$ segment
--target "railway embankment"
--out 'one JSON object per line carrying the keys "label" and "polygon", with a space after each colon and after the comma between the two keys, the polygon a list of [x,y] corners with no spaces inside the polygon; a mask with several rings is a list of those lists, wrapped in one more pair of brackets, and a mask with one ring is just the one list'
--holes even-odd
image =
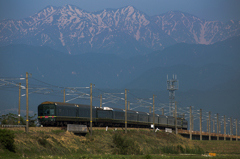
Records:
{"label": "railway embankment", "polygon": [[231,154],[240,155],[240,142],[232,141],[191,141],[185,138],[180,135],[176,135],[172,133],[166,133],[162,131],[158,131],[157,133],[153,133],[151,129],[128,129],[127,135],[123,129],[108,128],[107,132],[105,128],[93,128],[93,135],[87,134],[84,136],[74,134],[60,129],[62,128],[38,127],[30,127],[28,134],[25,133],[24,128],[8,128],[14,135],[14,144],[15,152],[10,152],[4,145],[0,143],[0,158],[26,158],[24,157],[33,158],[45,158],[57,156],[57,157],[70,158],[76,158],[73,156],[79,156],[77,157],[92,155],[102,156],[111,155],[109,156],[118,155],[133,155],[142,157],[158,155],[181,154],[194,154],[198,155],[209,152],[220,154]]}

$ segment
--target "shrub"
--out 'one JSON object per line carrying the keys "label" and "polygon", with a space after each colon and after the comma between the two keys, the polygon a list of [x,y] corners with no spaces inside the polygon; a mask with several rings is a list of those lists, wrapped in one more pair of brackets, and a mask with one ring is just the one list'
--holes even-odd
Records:
{"label": "shrub", "polygon": [[137,154],[142,154],[140,149],[139,145],[132,140],[130,139],[126,139],[126,137],[122,137],[122,136],[118,134],[114,134],[113,137],[113,142],[116,146],[118,148],[117,153],[120,154],[126,155],[129,154],[134,154],[139,155]]}
{"label": "shrub", "polygon": [[58,135],[63,132],[65,132],[65,130],[51,130],[51,132],[57,135]]}
{"label": "shrub", "polygon": [[53,146],[46,140],[50,137],[48,136],[46,136],[42,135],[44,136],[39,137],[41,136],[37,137],[37,139],[38,143],[44,147],[46,148],[50,148]]}
{"label": "shrub", "polygon": [[5,148],[12,152],[15,152],[14,137],[15,137],[14,132],[6,129],[0,129],[0,143],[3,147],[4,148]]}

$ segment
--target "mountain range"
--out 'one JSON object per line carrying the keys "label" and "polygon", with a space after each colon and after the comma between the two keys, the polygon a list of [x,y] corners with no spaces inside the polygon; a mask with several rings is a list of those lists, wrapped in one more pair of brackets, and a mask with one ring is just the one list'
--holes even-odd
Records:
{"label": "mountain range", "polygon": [[24,19],[12,20],[7,19],[0,22],[0,46],[5,46],[11,44],[24,44],[36,46],[48,46],[56,50],[70,54],[78,54],[90,52],[101,53],[108,53],[120,55],[123,57],[130,57],[134,55],[140,55],[147,54],[153,51],[160,50],[177,43],[202,44],[209,45],[236,36],[240,35],[240,21],[231,20],[226,23],[215,21],[209,21],[190,14],[178,11],[170,11],[161,15],[149,16],[132,6],[128,6],[116,9],[105,9],[101,11],[93,12],[89,12],[72,5],[67,5],[60,7],[48,6],[37,13]]}

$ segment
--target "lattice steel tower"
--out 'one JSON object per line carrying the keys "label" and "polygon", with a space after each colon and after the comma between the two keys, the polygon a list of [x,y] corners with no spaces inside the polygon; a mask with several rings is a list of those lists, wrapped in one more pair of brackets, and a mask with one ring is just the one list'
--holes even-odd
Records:
{"label": "lattice steel tower", "polygon": [[177,75],[173,75],[172,79],[168,79],[168,74],[167,77],[167,90],[169,90],[169,116],[174,115],[173,110],[175,109],[173,109],[175,106],[175,90],[179,90],[178,89],[179,84],[177,79]]}

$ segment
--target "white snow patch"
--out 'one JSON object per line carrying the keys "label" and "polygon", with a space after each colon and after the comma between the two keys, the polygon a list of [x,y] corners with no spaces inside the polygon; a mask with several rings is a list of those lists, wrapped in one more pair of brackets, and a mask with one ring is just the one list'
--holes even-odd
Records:
{"label": "white snow patch", "polygon": [[69,9],[74,12],[74,11],[70,5],[68,5]]}
{"label": "white snow patch", "polygon": [[72,40],[74,37],[77,37],[77,33],[75,31],[74,34],[69,35],[69,36]]}
{"label": "white snow patch", "polygon": [[102,19],[98,13],[97,17],[98,21],[98,25],[101,25],[102,23]]}
{"label": "white snow patch", "polygon": [[85,37],[83,31],[80,36],[80,37],[77,38],[79,39],[84,38]]}
{"label": "white snow patch", "polygon": [[47,34],[42,33],[41,36],[42,44],[44,44],[51,39],[50,38]]}
{"label": "white snow patch", "polygon": [[106,10],[104,10],[103,13],[102,20],[106,15]]}
{"label": "white snow patch", "polygon": [[141,15],[141,19],[144,26],[148,25],[150,22],[146,19],[144,15]]}
{"label": "white snow patch", "polygon": [[139,41],[140,35],[140,31],[138,29],[135,35],[137,41],[138,39]]}
{"label": "white snow patch", "polygon": [[168,35],[171,35],[170,30],[168,30]]}
{"label": "white snow patch", "polygon": [[204,24],[200,24],[201,26],[200,34],[199,41],[200,44],[206,44],[206,45],[210,43],[206,41],[205,37],[206,23],[206,21]]}
{"label": "white snow patch", "polygon": [[128,9],[129,11],[127,16],[129,16],[134,12],[134,8],[131,6],[129,6]]}
{"label": "white snow patch", "polygon": [[174,21],[175,23],[173,29],[172,27],[172,31],[176,30],[176,27],[177,23],[178,22]]}
{"label": "white snow patch", "polygon": [[95,36],[92,36],[91,41],[90,39],[89,44],[91,45],[91,49],[93,46],[92,42],[94,37]]}
{"label": "white snow patch", "polygon": [[81,11],[78,9],[75,10],[78,15],[82,16],[83,15]]}
{"label": "white snow patch", "polygon": [[53,16],[51,16],[47,19],[46,20],[47,23],[51,23],[53,20]]}
{"label": "white snow patch", "polygon": [[91,28],[90,26],[89,31],[91,34],[93,30],[96,30],[92,27]]}
{"label": "white snow patch", "polygon": [[[119,8],[114,14],[113,19],[114,17],[115,22],[115,26],[117,26],[119,21]],[[118,17],[117,15],[118,13]],[[116,21],[116,19],[117,19],[117,20]]]}
{"label": "white snow patch", "polygon": [[60,38],[59,38],[62,43],[63,46],[65,46],[65,43],[63,39],[63,35],[60,31]]}

